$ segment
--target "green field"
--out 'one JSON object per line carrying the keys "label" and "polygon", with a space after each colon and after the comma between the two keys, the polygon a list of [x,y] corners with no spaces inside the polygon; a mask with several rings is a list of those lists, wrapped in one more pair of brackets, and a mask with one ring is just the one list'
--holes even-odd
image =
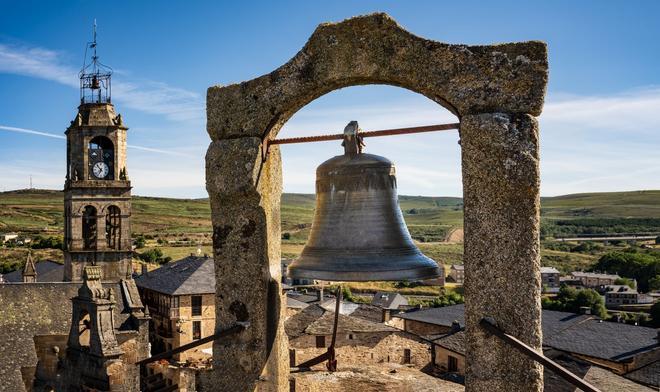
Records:
{"label": "green field", "polygon": [[[580,194],[542,198],[542,237],[547,237],[591,233],[660,232],[660,191],[637,191],[629,192]],[[207,199],[177,199],[133,196],[132,230],[134,235],[148,236],[147,248],[160,246],[165,254],[175,260],[197,250],[196,244],[202,244],[204,253],[210,253],[211,231],[210,208]],[[459,243],[445,243],[448,233],[455,229],[463,229],[462,198],[441,197],[400,196],[400,206],[409,230],[423,252],[443,264],[462,263],[463,244]],[[32,235],[61,235],[63,223],[63,192],[49,190],[25,190],[0,193],[0,232],[17,232]],[[314,194],[283,194],[282,199],[282,252],[284,257],[294,257],[299,254],[308,236],[313,218],[315,202]],[[596,261],[602,252],[588,254],[542,249],[543,265],[555,266],[565,271],[573,269],[585,269]],[[16,257],[21,257],[13,250],[0,248],[0,262],[16,263]],[[57,258],[56,252],[49,252],[48,257]],[[189,244],[174,244],[173,241],[184,241]]]}

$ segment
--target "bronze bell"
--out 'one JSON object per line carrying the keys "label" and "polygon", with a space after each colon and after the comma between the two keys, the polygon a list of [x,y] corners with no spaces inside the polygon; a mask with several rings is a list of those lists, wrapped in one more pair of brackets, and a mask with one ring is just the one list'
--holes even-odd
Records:
{"label": "bronze bell", "polygon": [[361,152],[362,145],[357,122],[353,121],[344,130],[344,142],[345,154],[327,160],[317,168],[316,193],[316,210],[309,238],[300,256],[288,268],[288,276],[293,279],[304,278],[328,281],[394,281],[407,280],[411,281],[435,278],[442,274],[442,270],[435,261],[423,255],[413,242],[404,221],[398,204],[394,163],[386,158]]}
{"label": "bronze bell", "polygon": [[95,74],[92,78],[91,86],[90,89],[98,89],[100,88],[100,84],[99,80]]}

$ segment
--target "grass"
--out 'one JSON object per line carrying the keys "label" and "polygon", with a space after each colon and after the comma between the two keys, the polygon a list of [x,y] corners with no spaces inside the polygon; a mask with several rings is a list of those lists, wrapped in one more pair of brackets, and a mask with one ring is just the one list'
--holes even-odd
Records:
{"label": "grass", "polygon": [[[147,241],[147,247],[161,246],[164,255],[176,260],[197,252],[197,246],[187,246],[157,245],[156,239],[167,241],[188,239],[192,243],[203,243],[202,252],[212,254],[210,207],[207,199],[178,199],[134,196],[132,200],[132,232],[136,235],[142,234],[154,238]],[[575,221],[577,226],[562,227],[563,235],[568,230],[579,232],[585,228],[578,226],[590,219],[617,226],[617,230],[627,230],[626,222],[647,218],[645,229],[660,233],[660,190],[607,193],[589,193],[542,198],[541,216],[543,225],[556,227],[558,221]],[[445,265],[463,263],[463,244],[442,242],[451,230],[463,228],[463,207],[462,198],[409,196],[399,197],[400,206],[409,230],[423,253]],[[63,224],[63,192],[51,190],[25,190],[0,193],[0,232],[15,232],[46,235],[61,235]],[[289,238],[282,241],[282,257],[292,258],[299,255],[309,234],[314,213],[315,196],[307,194],[283,194],[281,207],[282,233]],[[576,269],[586,269],[597,260],[600,254],[586,254],[542,249],[542,265],[554,266],[565,272]],[[16,250],[0,249],[0,262],[24,261],[25,255]],[[36,252],[36,258],[62,259],[61,252],[52,251],[48,253]]]}

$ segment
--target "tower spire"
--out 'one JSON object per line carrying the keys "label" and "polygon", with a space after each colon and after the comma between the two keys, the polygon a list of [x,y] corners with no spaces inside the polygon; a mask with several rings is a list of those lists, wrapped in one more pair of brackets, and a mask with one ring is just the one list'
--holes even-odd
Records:
{"label": "tower spire", "polygon": [[37,276],[36,267],[33,260],[31,252],[32,251],[28,251],[28,254],[25,266],[24,267],[22,275],[24,283],[33,283],[37,281]]}
{"label": "tower spire", "polygon": [[[103,64],[99,61],[99,57],[97,53],[97,26],[96,19],[94,19],[92,41],[88,42],[86,46],[83,66],[79,74],[80,80],[81,100],[81,104],[90,103],[111,103],[111,82],[112,68]],[[88,63],[88,52],[91,48],[90,58]]]}

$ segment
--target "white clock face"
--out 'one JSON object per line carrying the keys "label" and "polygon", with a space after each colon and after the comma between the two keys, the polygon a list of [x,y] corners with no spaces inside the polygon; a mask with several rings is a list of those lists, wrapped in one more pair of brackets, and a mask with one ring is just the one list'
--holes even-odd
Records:
{"label": "white clock face", "polygon": [[93,173],[97,178],[101,179],[105,178],[108,174],[109,172],[109,168],[107,164],[103,162],[97,162],[93,167]]}

